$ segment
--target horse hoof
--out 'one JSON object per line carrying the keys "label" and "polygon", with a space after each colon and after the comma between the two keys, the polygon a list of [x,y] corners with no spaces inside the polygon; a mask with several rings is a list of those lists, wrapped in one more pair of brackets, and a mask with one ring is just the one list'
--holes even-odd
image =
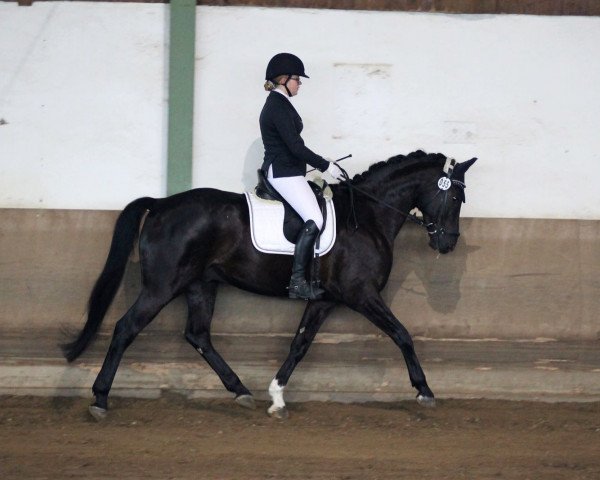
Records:
{"label": "horse hoof", "polygon": [[285,420],[289,418],[289,413],[286,407],[276,408],[272,408],[271,406],[268,410],[268,413],[271,418],[274,418],[280,420]]}
{"label": "horse hoof", "polygon": [[88,408],[89,412],[93,418],[97,421],[102,421],[106,418],[107,414],[107,410],[103,408],[99,407],[95,405],[90,405]]}
{"label": "horse hoof", "polygon": [[416,399],[419,405],[429,408],[432,408],[436,406],[436,402],[435,398],[431,396],[427,396],[420,394],[418,394]]}
{"label": "horse hoof", "polygon": [[243,394],[245,395],[240,395],[235,398],[235,402],[239,405],[245,408],[252,409],[252,410],[256,409],[256,405],[253,396],[248,394]]}

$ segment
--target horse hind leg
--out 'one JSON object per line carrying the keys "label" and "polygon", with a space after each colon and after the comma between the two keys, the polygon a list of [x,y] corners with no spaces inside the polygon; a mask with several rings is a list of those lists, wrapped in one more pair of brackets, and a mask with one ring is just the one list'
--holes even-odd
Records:
{"label": "horse hind leg", "polygon": [[143,291],[129,311],[116,323],[109,348],[101,369],[92,388],[95,398],[94,402],[89,409],[92,416],[98,420],[105,418],[107,410],[107,398],[123,354],[136,337],[155,317],[171,298],[167,298],[151,295],[147,291]]}
{"label": "horse hind leg", "polygon": [[236,403],[244,407],[254,409],[255,403],[252,394],[243,384],[237,375],[225,361],[213,346],[211,340],[210,329],[218,286],[217,282],[198,282],[191,285],[186,292],[188,307],[188,320],[185,333],[185,338],[200,354],[219,377],[226,389],[234,394]]}

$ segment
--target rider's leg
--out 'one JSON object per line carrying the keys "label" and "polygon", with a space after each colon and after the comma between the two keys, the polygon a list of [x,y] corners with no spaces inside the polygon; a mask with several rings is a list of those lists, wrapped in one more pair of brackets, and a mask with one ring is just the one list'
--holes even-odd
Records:
{"label": "rider's leg", "polygon": [[314,300],[319,298],[325,292],[321,289],[308,282],[306,272],[314,255],[314,247],[316,239],[319,233],[319,230],[314,221],[310,220],[304,224],[297,239],[295,247],[291,278],[288,289],[290,298],[300,298]]}
{"label": "rider's leg", "polygon": [[313,286],[306,279],[306,271],[314,254],[314,246],[323,223],[323,218],[314,194],[303,176],[272,178],[272,168],[270,168],[268,178],[271,184],[301,217],[305,222],[296,242],[292,272],[289,288],[289,294],[291,298],[317,299],[324,291]]}
{"label": "rider's leg", "polygon": [[323,217],[314,193],[303,176],[283,177],[273,177],[272,166],[268,169],[268,178],[269,182],[306,223],[310,220],[313,220],[319,230],[323,227]]}

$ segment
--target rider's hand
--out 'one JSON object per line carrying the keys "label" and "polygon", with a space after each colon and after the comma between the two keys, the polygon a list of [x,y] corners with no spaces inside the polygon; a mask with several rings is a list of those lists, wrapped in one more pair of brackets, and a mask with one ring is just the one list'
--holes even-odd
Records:
{"label": "rider's hand", "polygon": [[335,180],[344,180],[342,171],[338,165],[333,161],[330,161],[329,165],[325,173],[332,177]]}

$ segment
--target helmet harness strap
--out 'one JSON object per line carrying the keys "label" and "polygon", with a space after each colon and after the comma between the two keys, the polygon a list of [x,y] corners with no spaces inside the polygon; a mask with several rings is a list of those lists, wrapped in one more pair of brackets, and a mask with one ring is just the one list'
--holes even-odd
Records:
{"label": "helmet harness strap", "polygon": [[286,90],[287,93],[289,97],[292,97],[292,95],[287,85],[287,84],[290,80],[291,79],[291,75],[287,75],[287,77],[285,83],[283,85]]}

